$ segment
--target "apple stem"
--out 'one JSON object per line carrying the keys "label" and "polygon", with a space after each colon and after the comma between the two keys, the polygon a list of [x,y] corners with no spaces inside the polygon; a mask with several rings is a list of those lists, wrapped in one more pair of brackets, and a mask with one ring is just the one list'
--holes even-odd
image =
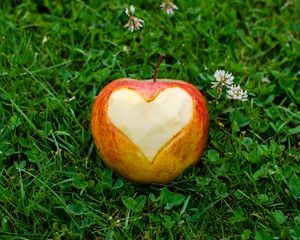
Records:
{"label": "apple stem", "polygon": [[154,75],[153,82],[156,82],[159,69],[161,62],[165,59],[165,55],[160,55],[157,61],[157,63],[154,71]]}

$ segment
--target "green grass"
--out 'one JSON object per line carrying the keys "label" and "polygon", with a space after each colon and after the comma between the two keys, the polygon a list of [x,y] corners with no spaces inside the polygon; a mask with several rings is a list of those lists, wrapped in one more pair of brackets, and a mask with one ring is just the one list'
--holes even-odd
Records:
{"label": "green grass", "polygon": [[[0,239],[172,239],[300,239],[300,22],[300,2],[296,0],[287,1],[279,0],[251,1],[245,0],[223,1],[175,0],[179,9],[171,18],[159,9],[160,1],[103,1],[99,0],[79,1],[58,1],[2,0],[0,6]],[[196,85],[207,99],[210,115],[210,128],[208,146],[198,165],[185,171],[183,175],[169,184],[138,185],[127,181],[104,166],[96,151],[90,132],[90,118],[91,108],[96,95],[109,81],[121,77],[144,79],[151,78],[157,57],[161,53],[166,54],[166,60],[160,67],[159,78],[183,79]],[[219,68],[233,73],[236,82],[249,91],[249,100],[243,103],[229,100],[223,95],[218,96],[215,90],[210,88],[214,73]],[[144,20],[144,27],[139,31],[131,33],[123,27],[128,21],[123,9],[134,3],[136,10],[136,16]],[[263,83],[264,76],[269,79],[271,83]]]}

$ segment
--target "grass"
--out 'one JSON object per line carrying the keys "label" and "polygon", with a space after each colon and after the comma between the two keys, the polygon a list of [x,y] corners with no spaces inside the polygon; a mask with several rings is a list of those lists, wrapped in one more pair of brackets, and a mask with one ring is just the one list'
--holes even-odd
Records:
{"label": "grass", "polygon": [[[123,11],[131,2],[114,0],[108,1],[57,1],[3,0],[0,5],[0,239],[250,239],[262,240],[275,239],[300,239],[300,67],[300,2],[295,0],[233,1],[174,1],[179,8],[171,18],[159,9],[159,1],[134,1],[137,16],[145,21],[142,30],[131,33],[123,27],[128,19]],[[208,146],[197,167],[187,169],[182,176],[167,185],[155,184],[149,186],[139,185],[127,181],[104,166],[97,153],[90,133],[90,118],[91,108],[96,95],[109,81],[121,77],[144,79],[151,78],[157,57],[161,53],[167,54],[166,61],[161,65],[159,78],[183,79],[196,85],[207,99],[210,115],[210,128]],[[249,100],[245,102],[232,101],[210,88],[216,69],[224,69],[234,74],[236,83],[249,92]],[[270,83],[263,82],[263,78],[268,78]]]}

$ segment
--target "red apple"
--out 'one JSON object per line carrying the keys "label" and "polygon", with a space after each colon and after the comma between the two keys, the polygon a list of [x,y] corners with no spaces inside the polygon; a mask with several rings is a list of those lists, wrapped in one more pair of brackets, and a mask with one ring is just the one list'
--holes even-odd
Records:
{"label": "red apple", "polygon": [[208,125],[209,117],[205,99],[196,87],[184,81],[164,79],[152,80],[139,80],[125,78],[112,81],[98,95],[93,106],[91,118],[91,128],[94,141],[101,158],[107,165],[126,178],[139,183],[166,183],[176,178],[188,167],[197,163],[206,146],[208,134]]}

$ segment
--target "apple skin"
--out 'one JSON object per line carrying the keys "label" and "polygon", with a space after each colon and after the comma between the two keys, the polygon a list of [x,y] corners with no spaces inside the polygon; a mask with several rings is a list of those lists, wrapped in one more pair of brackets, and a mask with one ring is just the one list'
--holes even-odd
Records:
{"label": "apple skin", "polygon": [[[152,80],[138,80],[126,78],[122,78],[113,81],[104,87],[97,97],[94,103],[91,116],[91,130],[95,145],[99,152],[101,158],[105,164],[127,179],[139,183],[147,184],[156,183],[167,183],[173,180],[180,175],[188,167],[196,164],[199,160],[206,146],[208,135],[209,115],[205,99],[197,88],[191,84],[179,80],[159,79],[155,82]],[[110,121],[107,113],[108,101],[112,92],[121,88],[126,88],[134,90],[142,96],[147,101],[153,100],[160,92],[169,87],[179,87],[184,90],[192,97],[194,106],[194,111],[192,119],[183,127],[181,131],[174,136],[167,145],[160,150],[152,162],[147,159],[141,151],[131,140],[118,130]]]}

